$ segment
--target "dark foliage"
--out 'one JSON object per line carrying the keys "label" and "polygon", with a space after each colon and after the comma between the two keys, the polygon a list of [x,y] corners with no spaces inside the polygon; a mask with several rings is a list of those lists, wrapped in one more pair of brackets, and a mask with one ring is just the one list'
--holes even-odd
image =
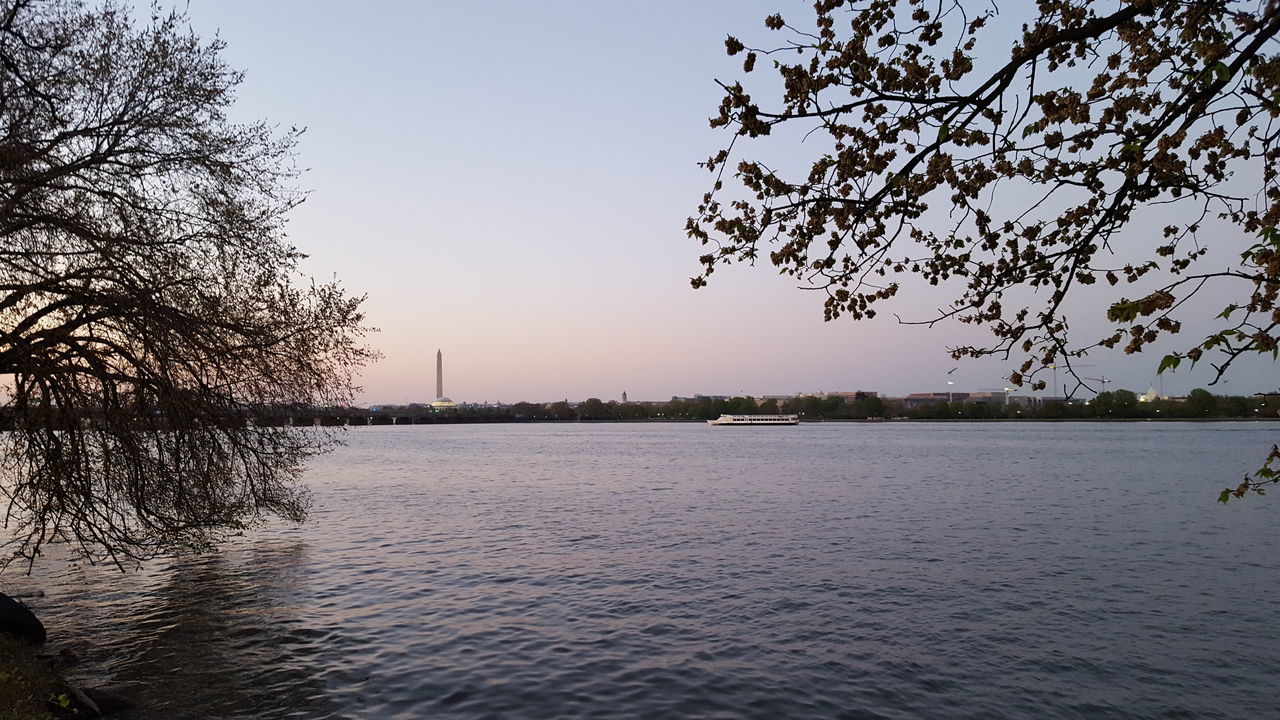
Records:
{"label": "dark foliage", "polygon": [[[721,83],[725,93],[711,125],[731,134],[728,144],[704,163],[716,180],[687,224],[688,233],[707,247],[695,288],[722,265],[763,259],[825,297],[825,317],[870,318],[913,279],[945,289],[951,301],[935,314],[911,321],[929,324],[950,318],[985,327],[995,336],[990,345],[953,348],[954,357],[1016,356],[1010,383],[1043,388],[1045,370],[1059,366],[1077,380],[1072,361],[1101,346],[1137,353],[1161,336],[1180,332],[1193,295],[1211,303],[1212,331],[1159,361],[1160,372],[1207,358],[1220,378],[1238,357],[1252,352],[1276,356],[1280,342],[1280,225],[1280,0],[1041,0],[1007,4],[1004,11],[1027,12],[1027,21],[1013,37],[992,31],[998,3],[951,0],[818,0],[812,17],[795,24],[776,14],[764,21],[782,40],[762,48],[728,37],[727,53],[744,56],[743,73],[764,75],[755,94],[743,82]],[[1066,302],[1090,284],[1105,295],[1091,306],[1113,324],[1101,337],[1070,337]],[[1235,266],[1205,266],[1206,242],[1229,250]],[[755,158],[772,155],[803,158],[800,169]]]}
{"label": "dark foliage", "polygon": [[[1276,352],[1280,316],[1275,303],[1280,289],[1280,144],[1280,57],[1276,55],[1280,1],[1041,0],[1018,38],[992,37],[986,27],[998,10],[993,3],[907,0],[822,1],[808,31],[772,15],[764,24],[787,37],[778,47],[751,50],[732,36],[726,43],[730,55],[746,53],[744,72],[757,71],[766,55],[784,92],[773,103],[757,100],[742,83],[727,84],[719,113],[710,123],[733,133],[733,143],[704,164],[719,178],[687,225],[690,235],[710,246],[697,287],[719,266],[735,261],[755,262],[763,252],[778,269],[824,291],[826,317],[871,317],[910,274],[954,289],[954,302],[939,315],[989,327],[997,341],[989,347],[957,347],[956,357],[1026,352],[1014,384],[1054,364],[1063,365],[1099,344],[1136,352],[1160,334],[1181,329],[1173,314],[1187,297],[1212,284],[1218,295],[1235,294],[1222,330],[1164,364],[1221,351],[1220,373],[1242,352]],[[1073,289],[1101,281],[1145,287],[1139,299],[1106,301],[1109,318],[1124,328],[1084,344],[1070,342],[1062,303]],[[1125,238],[1145,246],[1147,258],[1110,267],[1111,243],[1144,207],[1176,205],[1194,207],[1193,220]],[[740,156],[782,129],[803,131],[807,171],[788,173]],[[1206,231],[1237,244],[1241,263],[1234,269],[1195,271]],[[1230,194],[1226,181],[1235,172],[1257,177],[1247,195]],[[745,192],[722,200],[726,168]]]}
{"label": "dark foliage", "polygon": [[219,42],[204,42],[192,35],[179,15],[161,15],[136,25],[126,7],[64,1],[0,3],[0,369],[7,431],[0,435],[0,490],[6,500],[4,558],[34,558],[47,542],[69,542],[89,560],[127,561],[177,547],[202,547],[270,513],[299,520],[307,509],[307,495],[294,481],[304,459],[331,441],[325,433],[253,423],[254,409],[284,405],[340,405],[350,401],[353,370],[371,355],[361,343],[360,299],[348,297],[336,284],[317,284],[298,276],[299,252],[284,239],[284,215],[304,198],[294,187],[293,132],[279,134],[266,124],[236,125],[226,115],[241,76],[221,62]]}

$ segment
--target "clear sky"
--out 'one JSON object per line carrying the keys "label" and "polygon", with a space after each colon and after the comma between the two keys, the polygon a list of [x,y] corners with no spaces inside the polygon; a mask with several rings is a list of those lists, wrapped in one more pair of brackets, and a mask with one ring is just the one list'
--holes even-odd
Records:
{"label": "clear sky", "polygon": [[[309,0],[193,0],[184,6],[197,33],[224,39],[228,63],[246,72],[235,116],[306,128],[298,150],[310,199],[291,216],[290,238],[309,258],[305,268],[316,277],[337,276],[351,292],[366,295],[372,343],[386,356],[361,376],[366,404],[432,401],[436,348],[444,350],[446,395],[464,402],[579,400],[589,397],[663,400],[690,394],[768,394],[865,389],[892,395],[945,390],[948,369],[958,391],[1004,387],[1005,363],[950,360],[945,348],[990,337],[968,327],[906,327],[887,317],[870,322],[822,322],[821,295],[800,289],[769,267],[723,269],[704,290],[690,289],[700,249],[682,230],[710,180],[697,165],[728,139],[706,126],[721,97],[714,79],[737,79],[741,60],[724,55],[724,36],[764,39],[763,17],[776,11],[801,18],[812,13],[806,0],[721,0],[416,2],[344,2]],[[1091,356],[1087,373],[1141,393],[1154,383],[1159,354]],[[1255,361],[1215,392],[1246,393],[1275,388],[1275,367]],[[920,319],[944,301],[939,295],[907,295],[892,309]],[[1164,378],[1165,393],[1179,394],[1208,381],[1204,372],[1181,372]]]}

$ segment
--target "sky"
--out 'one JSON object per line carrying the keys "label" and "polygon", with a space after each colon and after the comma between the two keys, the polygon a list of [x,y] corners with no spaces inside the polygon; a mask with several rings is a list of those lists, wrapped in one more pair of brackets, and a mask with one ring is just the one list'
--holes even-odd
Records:
{"label": "sky", "polygon": [[[872,321],[822,321],[822,293],[802,290],[767,264],[719,270],[703,290],[690,288],[702,249],[682,229],[712,180],[697,164],[721,148],[728,136],[707,126],[722,97],[714,80],[737,80],[741,61],[724,54],[725,35],[766,42],[763,18],[777,11],[803,20],[812,2],[739,0],[612,2],[589,0],[352,3],[317,0],[192,0],[181,5],[198,35],[222,38],[226,62],[245,73],[232,117],[306,128],[297,150],[309,199],[290,216],[289,240],[309,256],[303,268],[317,278],[337,277],[350,292],[365,296],[371,344],[384,356],[361,374],[361,404],[430,402],[435,396],[435,353],[444,351],[445,393],[459,403],[612,399],[659,400],[696,394],[764,395],[871,389],[885,395],[1003,388],[1013,362],[951,360],[947,348],[987,340],[985,331],[953,324],[928,328],[900,324],[886,314]],[[1090,356],[1082,373],[1140,393],[1154,385],[1170,395],[1182,394],[1212,379],[1202,370],[1155,377],[1161,351]],[[1254,360],[1213,391],[1238,395],[1276,388],[1274,366]],[[903,296],[891,309],[908,319],[923,319],[946,298],[923,290]],[[1100,317],[1103,300],[1081,310]]]}

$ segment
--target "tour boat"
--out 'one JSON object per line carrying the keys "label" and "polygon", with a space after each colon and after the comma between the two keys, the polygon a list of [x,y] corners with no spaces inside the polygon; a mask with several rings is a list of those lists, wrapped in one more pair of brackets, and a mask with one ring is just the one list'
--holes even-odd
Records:
{"label": "tour boat", "polygon": [[797,425],[799,421],[798,415],[742,415],[722,414],[719,418],[707,421],[709,425],[715,426],[724,425]]}

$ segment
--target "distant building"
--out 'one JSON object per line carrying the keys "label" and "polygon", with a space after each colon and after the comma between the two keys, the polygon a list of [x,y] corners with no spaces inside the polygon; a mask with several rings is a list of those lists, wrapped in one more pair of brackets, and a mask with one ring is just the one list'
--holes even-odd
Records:
{"label": "distant building", "polygon": [[823,394],[827,397],[842,397],[846,402],[863,400],[869,398],[878,397],[878,393],[874,391],[857,390],[859,391],[842,391]]}
{"label": "distant building", "polygon": [[704,399],[711,400],[727,400],[731,399],[730,396],[720,395],[708,395],[696,394],[691,397],[671,396],[671,402],[698,402]]}
{"label": "distant building", "polygon": [[973,402],[980,402],[1000,404],[1005,403],[1009,400],[1009,396],[1008,391],[981,391],[968,394],[968,401]]}
{"label": "distant building", "polygon": [[456,407],[456,403],[444,395],[443,388],[443,378],[442,351],[438,349],[437,354],[436,377],[436,400],[431,403],[432,408],[449,408]]}
{"label": "distant building", "polygon": [[971,394],[966,392],[936,392],[932,393],[912,393],[902,398],[902,403],[907,407],[914,407],[933,404],[952,402],[964,402],[970,400]]}

